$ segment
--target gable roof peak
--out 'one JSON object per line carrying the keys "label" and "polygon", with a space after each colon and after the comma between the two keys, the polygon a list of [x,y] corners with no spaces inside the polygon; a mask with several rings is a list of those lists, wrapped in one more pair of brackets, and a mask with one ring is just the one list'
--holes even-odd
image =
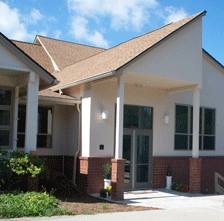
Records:
{"label": "gable roof peak", "polygon": [[92,81],[97,79],[106,77],[118,74],[131,63],[136,61],[140,56],[144,55],[171,37],[172,37],[189,25],[201,18],[206,14],[206,11],[203,11],[176,22],[169,24],[158,29],[127,41],[114,47],[97,54],[88,58],[79,61],[66,67],[55,75],[60,81],[58,85],[53,87],[52,90],[56,90],[70,87],[81,83],[82,82],[87,80]]}

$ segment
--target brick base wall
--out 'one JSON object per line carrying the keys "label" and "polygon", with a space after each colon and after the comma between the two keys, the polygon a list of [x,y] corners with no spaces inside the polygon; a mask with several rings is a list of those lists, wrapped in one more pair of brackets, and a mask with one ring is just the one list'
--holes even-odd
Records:
{"label": "brick base wall", "polygon": [[165,188],[166,186],[166,181],[167,165],[170,165],[172,168],[172,182],[178,182],[182,183],[186,185],[189,185],[189,157],[153,157],[153,188]]}
{"label": "brick base wall", "polygon": [[112,157],[79,157],[79,166],[78,164],[79,171],[77,174],[77,185],[86,192],[90,194],[93,193],[98,193],[102,187],[103,189],[104,187],[104,177],[101,175],[105,173],[104,172],[103,165],[108,164],[106,163],[111,164],[111,161]]}
{"label": "brick base wall", "polygon": [[[103,166],[107,163],[111,164],[111,157],[93,157],[87,158],[79,157],[77,164],[77,182],[78,186],[86,192],[91,193],[97,193],[104,185],[102,174],[104,173]],[[189,175],[190,157],[153,157],[153,188],[166,188],[166,177],[167,165],[171,165],[172,169],[172,182],[179,182],[184,184],[189,185]],[[201,157],[201,193],[214,193],[214,173],[217,172],[224,176],[224,156],[219,157]],[[39,156],[45,159],[46,164],[50,171],[51,172],[63,172],[62,160],[62,156]],[[74,157],[73,156],[65,156],[65,176],[71,181],[73,177]]]}
{"label": "brick base wall", "polygon": [[111,179],[112,189],[112,200],[116,200],[116,201],[125,199],[124,198],[124,165],[126,160],[122,159],[112,159],[112,175]]}
{"label": "brick base wall", "polygon": [[[165,188],[166,186],[166,177],[167,165],[171,165],[172,169],[172,182],[179,182],[189,186],[190,157],[153,157],[153,188]],[[201,157],[201,192],[204,193],[214,193],[214,173],[217,172],[224,176],[224,156],[218,156],[216,157]]]}
{"label": "brick base wall", "polygon": [[196,194],[201,192],[201,163],[202,159],[200,158],[190,158],[190,166],[189,171],[190,169],[189,186],[189,191],[190,193],[194,193]]}
{"label": "brick base wall", "polygon": [[204,193],[214,193],[214,173],[217,172],[223,176],[224,176],[224,156],[219,156],[221,157],[202,157],[201,170],[201,192]]}

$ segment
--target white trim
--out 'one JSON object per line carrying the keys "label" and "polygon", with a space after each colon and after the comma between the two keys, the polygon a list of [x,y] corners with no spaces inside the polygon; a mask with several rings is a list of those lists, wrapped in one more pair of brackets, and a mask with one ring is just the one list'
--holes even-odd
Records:
{"label": "white trim", "polygon": [[36,73],[45,81],[49,84],[56,84],[57,82],[55,77],[48,72],[41,66],[24,52],[12,42],[5,36],[1,33],[0,34],[0,43],[12,53],[18,58],[26,65],[32,70]]}
{"label": "white trim", "polygon": [[178,92],[185,91],[193,90],[196,86],[195,84],[193,85],[186,86],[180,87],[178,87],[167,89],[164,90],[168,93],[174,93]]}
{"label": "white trim", "polygon": [[116,71],[111,71],[103,73],[97,75],[86,78],[76,81],[71,82],[60,86],[55,86],[50,90],[55,91],[56,91],[60,89],[64,89],[69,87],[76,86],[82,84],[87,83],[98,80],[108,77],[112,76],[116,76]]}
{"label": "white trim", "polygon": [[52,63],[55,70],[56,71],[58,71],[59,73],[60,70],[53,58],[52,58],[50,54],[44,45],[41,41],[37,35],[38,42],[39,41],[40,42],[45,51],[48,55],[51,60]]}
{"label": "white trim", "polygon": [[81,102],[81,101],[73,99],[61,98],[51,97],[47,97],[40,95],[39,98],[39,100],[44,101],[50,101],[60,103],[71,105],[80,104]]}
{"label": "white trim", "polygon": [[16,87],[15,90],[14,108],[14,114],[13,125],[14,123],[13,128],[13,149],[14,151],[17,150],[17,140],[18,140],[17,136],[17,132],[18,118],[18,112],[19,96],[19,87]]}
{"label": "white trim", "polygon": [[136,148],[135,144],[136,144],[135,134],[135,130],[133,130],[133,146],[132,161],[132,189],[136,188],[135,187],[135,162]]}
{"label": "white trim", "polygon": [[13,70],[26,72],[30,72],[31,70],[31,69],[23,67],[17,66],[10,66],[2,64],[0,64],[0,68],[3,69]]}
{"label": "white trim", "polygon": [[[36,151],[37,147],[37,126],[38,106],[38,101],[39,81],[39,75],[35,74],[35,82],[33,83],[29,81],[28,84],[27,91],[26,110],[26,119],[25,138],[25,151],[26,153],[30,153],[30,151]],[[29,74],[32,75],[32,73]]]}
{"label": "white trim", "polygon": [[123,121],[124,103],[124,78],[122,77],[118,77],[117,88],[117,107],[116,116],[116,137],[115,154],[115,159],[122,159],[123,147]]}
{"label": "white trim", "polygon": [[199,88],[195,88],[193,91],[193,139],[192,154],[192,158],[199,158],[199,122],[200,104],[200,90]]}

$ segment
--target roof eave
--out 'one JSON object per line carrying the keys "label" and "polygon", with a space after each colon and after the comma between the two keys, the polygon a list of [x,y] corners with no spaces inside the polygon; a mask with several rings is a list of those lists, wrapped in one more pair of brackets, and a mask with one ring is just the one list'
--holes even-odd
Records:
{"label": "roof eave", "polygon": [[119,74],[125,69],[138,60],[148,53],[150,52],[162,44],[166,41],[171,38],[175,35],[181,31],[185,28],[192,24],[192,22],[194,22],[203,17],[206,15],[207,11],[203,11],[203,12],[188,22],[166,36],[155,44],[144,51],[142,52],[131,60],[123,65],[117,69],[116,68],[117,74]]}
{"label": "roof eave", "polygon": [[38,99],[42,101],[48,101],[57,103],[61,103],[71,105],[80,104],[81,102],[80,100],[76,99],[75,99],[59,98],[46,96],[40,95],[39,95]]}
{"label": "roof eave", "polygon": [[224,66],[211,55],[204,49],[202,49],[203,54],[205,55],[218,65],[222,70],[223,72],[224,70]]}
{"label": "roof eave", "polygon": [[16,56],[25,64],[31,69],[35,72],[47,83],[51,85],[53,84],[54,85],[58,84],[58,82],[54,76],[52,75],[41,66],[28,55],[24,52],[16,45],[13,42],[0,32],[0,44],[1,42],[4,46],[5,47]]}
{"label": "roof eave", "polygon": [[93,76],[79,80],[78,81],[70,82],[70,83],[59,86],[55,86],[50,90],[55,91],[71,87],[76,86],[87,83],[94,81],[101,80],[101,79],[110,77],[118,75],[116,71],[110,71],[108,72],[107,72]]}

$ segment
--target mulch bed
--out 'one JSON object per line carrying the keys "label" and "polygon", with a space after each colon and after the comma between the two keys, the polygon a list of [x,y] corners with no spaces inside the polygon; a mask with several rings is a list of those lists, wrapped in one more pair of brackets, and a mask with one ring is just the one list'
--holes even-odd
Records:
{"label": "mulch bed", "polygon": [[53,194],[58,198],[63,201],[57,204],[61,208],[66,208],[71,211],[76,215],[81,214],[91,214],[102,213],[121,212],[138,211],[153,210],[157,210],[158,208],[138,206],[134,206],[114,203],[107,201],[103,199],[96,198],[85,193],[84,193],[82,189],[78,189],[77,187],[73,185],[71,181],[67,180],[65,177],[60,174],[57,174],[53,177],[52,182],[56,190],[57,191]]}

